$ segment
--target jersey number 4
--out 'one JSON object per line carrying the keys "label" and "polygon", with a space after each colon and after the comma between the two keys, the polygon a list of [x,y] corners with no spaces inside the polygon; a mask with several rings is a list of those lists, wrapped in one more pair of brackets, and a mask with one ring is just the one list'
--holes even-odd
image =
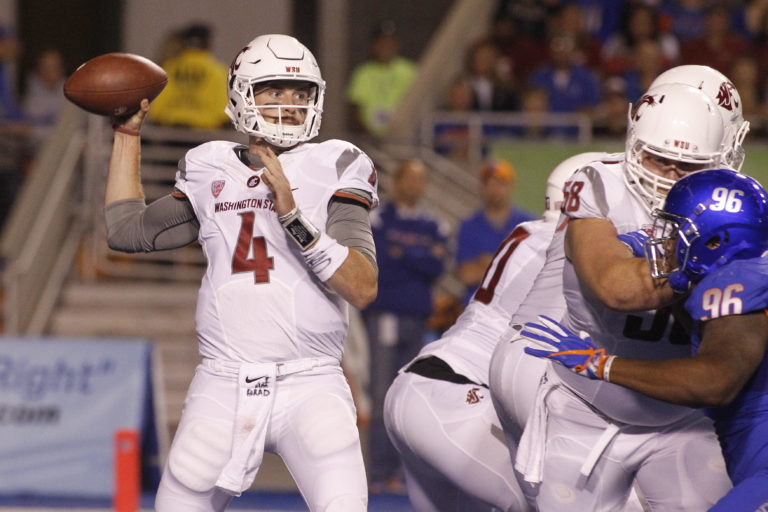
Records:
{"label": "jersey number 4", "polygon": [[232,273],[254,272],[254,280],[256,284],[261,283],[268,283],[270,280],[269,271],[274,269],[274,262],[272,257],[268,256],[265,238],[263,236],[253,237],[253,227],[255,215],[253,211],[240,213],[241,219],[241,226],[238,237],[237,245],[233,256],[232,265]]}

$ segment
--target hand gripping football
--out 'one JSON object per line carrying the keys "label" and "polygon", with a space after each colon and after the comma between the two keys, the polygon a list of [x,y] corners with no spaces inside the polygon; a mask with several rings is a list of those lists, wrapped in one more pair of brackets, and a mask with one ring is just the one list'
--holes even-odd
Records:
{"label": "hand gripping football", "polygon": [[142,99],[147,98],[150,102],[161,92],[167,83],[168,77],[163,69],[149,59],[131,53],[109,53],[92,58],[80,66],[69,76],[64,85],[64,95],[72,102],[84,110],[95,114],[107,116],[128,116],[138,111]]}

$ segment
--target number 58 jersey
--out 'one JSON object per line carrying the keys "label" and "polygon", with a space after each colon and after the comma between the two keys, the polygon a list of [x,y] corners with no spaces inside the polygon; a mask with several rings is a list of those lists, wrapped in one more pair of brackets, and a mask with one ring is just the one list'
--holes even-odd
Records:
{"label": "number 58 jersey", "polygon": [[[253,362],[283,361],[306,357],[329,356],[341,359],[347,328],[347,303],[324,285],[307,267],[297,246],[280,225],[270,189],[262,180],[263,169],[254,170],[242,162],[237,152],[244,149],[233,142],[213,141],[190,150],[180,162],[175,187],[189,199],[200,224],[199,241],[209,263],[199,293],[196,314],[196,330],[202,356],[207,358]],[[298,207],[317,228],[325,232],[329,202],[334,195],[358,201],[370,209],[378,204],[376,172],[369,158],[357,148],[343,141],[333,140],[318,144],[304,143],[278,156]]]}
{"label": "number 58 jersey", "polygon": [[[584,331],[589,333],[594,343],[609,353],[629,358],[658,360],[689,356],[690,352],[690,341],[680,325],[675,323],[669,311],[665,309],[627,313],[609,309],[580,282],[570,261],[566,260],[563,272],[563,293],[568,307],[563,323],[576,332]],[[631,192],[623,178],[623,161],[595,162],[575,173],[565,185],[564,213],[573,220],[589,218],[606,220],[612,223],[619,234],[652,227],[652,220],[647,210]],[[634,425],[653,426],[669,424],[691,413],[689,408],[660,401],[611,383],[586,379],[559,365],[553,365],[558,376],[583,398],[606,415],[620,422]],[[555,235],[555,243],[564,236],[561,232]]]}

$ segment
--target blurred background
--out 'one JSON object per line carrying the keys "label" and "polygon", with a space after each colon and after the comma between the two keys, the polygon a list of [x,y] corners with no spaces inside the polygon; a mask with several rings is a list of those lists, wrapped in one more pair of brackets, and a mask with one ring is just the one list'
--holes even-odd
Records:
{"label": "blurred background", "polygon": [[[3,347],[0,351],[0,494],[9,500],[24,496],[104,500],[120,492],[115,478],[139,464],[143,493],[150,495],[180,415],[183,398],[198,359],[194,328],[195,300],[205,261],[198,245],[171,252],[132,256],[115,253],[106,248],[101,203],[112,134],[107,120],[76,109],[62,97],[62,82],[78,65],[95,56],[114,51],[136,53],[154,60],[169,72],[169,86],[154,103],[142,140],[145,195],[150,201],[171,191],[177,162],[188,148],[212,139],[244,140],[221,114],[227,94],[223,77],[231,58],[256,35],[281,32],[295,36],[314,52],[328,86],[319,141],[337,137],[356,143],[373,159],[380,174],[380,195],[385,202],[398,200],[393,177],[403,163],[417,159],[427,168],[426,181],[416,200],[439,223],[448,247],[442,273],[431,286],[432,304],[419,345],[436,338],[452,324],[476,282],[462,268],[459,228],[473,214],[537,217],[542,214],[545,179],[564,158],[583,151],[623,151],[627,109],[661,71],[680,64],[706,64],[727,75],[739,91],[745,118],[751,122],[743,171],[764,182],[768,177],[768,43],[768,0],[427,0],[382,2],[374,0],[185,0],[181,2],[145,0],[0,1],[0,259]],[[373,417],[369,392],[370,352],[363,312],[353,312],[344,365],[356,396],[363,440]],[[268,457],[253,490],[295,493],[295,485],[278,459]],[[374,489],[385,494],[403,494],[396,474]],[[487,191],[487,176],[499,178],[503,192],[500,201]],[[173,89],[188,102],[173,101]]]}

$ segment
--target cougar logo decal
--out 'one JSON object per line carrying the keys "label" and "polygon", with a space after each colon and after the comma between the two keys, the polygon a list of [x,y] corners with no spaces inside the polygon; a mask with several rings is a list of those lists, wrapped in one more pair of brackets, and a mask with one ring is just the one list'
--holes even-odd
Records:
{"label": "cougar logo decal", "polygon": [[647,109],[654,106],[658,103],[657,102],[655,97],[651,95],[643,95],[633,106],[631,112],[631,117],[633,121],[639,120],[642,114],[643,105],[648,105]]}
{"label": "cougar logo decal", "polygon": [[466,402],[469,405],[473,405],[479,403],[485,396],[480,392],[480,388],[476,387],[472,387],[467,393]]}
{"label": "cougar logo decal", "polygon": [[231,74],[238,70],[241,64],[242,56],[246,51],[250,49],[250,46],[246,46],[238,53],[232,61],[230,65],[230,74]]}
{"label": "cougar logo decal", "polygon": [[729,82],[723,82],[720,86],[716,98],[719,106],[728,110],[731,111],[735,108],[734,107],[738,108],[739,105],[735,98],[733,92],[735,87]]}

